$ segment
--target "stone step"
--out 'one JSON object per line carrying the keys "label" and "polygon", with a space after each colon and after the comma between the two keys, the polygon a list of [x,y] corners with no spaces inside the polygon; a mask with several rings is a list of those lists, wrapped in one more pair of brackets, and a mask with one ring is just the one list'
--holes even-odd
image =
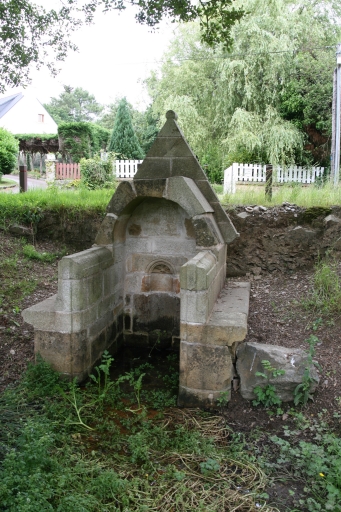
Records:
{"label": "stone step", "polygon": [[196,343],[208,345],[223,346],[231,346],[245,339],[247,332],[247,323],[249,307],[250,286],[250,282],[230,282],[225,284],[216,301],[207,322],[202,324],[189,322],[181,322],[181,341],[188,343]]}
{"label": "stone step", "polygon": [[212,340],[210,343],[216,345],[231,345],[236,342],[243,341],[247,333],[247,323],[249,308],[250,282],[230,282],[225,285],[216,301],[207,323],[207,336],[210,336]]}

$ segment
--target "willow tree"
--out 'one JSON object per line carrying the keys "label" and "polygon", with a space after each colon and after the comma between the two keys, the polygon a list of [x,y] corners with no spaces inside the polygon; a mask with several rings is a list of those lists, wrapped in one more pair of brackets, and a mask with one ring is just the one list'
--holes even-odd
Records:
{"label": "willow tree", "polygon": [[243,151],[253,160],[261,163],[268,162],[268,163],[285,165],[294,161],[296,154],[302,150],[303,134],[291,123],[282,119],[274,108],[269,106],[263,115],[237,108],[232,117],[229,127],[229,137],[221,142],[227,148],[230,161],[227,161],[227,165],[232,164],[236,159],[231,157],[239,154]]}
{"label": "willow tree", "polygon": [[[247,13],[230,31],[234,41],[232,52],[227,52],[222,46],[214,50],[200,43],[200,31],[196,24],[180,28],[164,59],[159,75],[155,74],[148,82],[155,112],[160,113],[170,108],[179,111],[179,120],[186,135],[202,162],[213,164],[222,169],[229,158],[229,152],[238,147],[251,158],[255,158],[255,152],[248,153],[242,139],[238,145],[235,139],[237,131],[242,136],[243,129],[236,130],[236,124],[242,113],[245,118],[262,122],[269,118],[268,127],[274,126],[288,144],[286,151],[272,150],[267,146],[262,149],[257,146],[256,156],[271,154],[273,158],[279,151],[282,159],[285,153],[287,160],[302,153],[304,122],[294,130],[294,116],[283,108],[283,101],[287,101],[293,86],[293,80],[300,80],[303,60],[312,59],[324,66],[324,76],[330,75],[329,85],[321,84],[319,101],[325,104],[331,104],[332,73],[335,61],[335,45],[341,35],[339,23],[341,8],[334,0],[295,0],[271,0],[265,5],[259,0],[236,0],[235,5],[244,7]],[[330,125],[328,115],[324,110],[325,126]],[[258,141],[266,140],[256,131],[255,136]],[[267,139],[267,144],[275,143],[275,137]],[[307,93],[301,90],[301,98],[308,98]],[[234,144],[225,142],[234,137]],[[291,122],[280,122],[281,117]],[[314,81],[313,70],[309,77]],[[258,122],[254,122],[251,126],[258,127]],[[314,106],[309,112],[314,113]],[[318,49],[329,46],[333,48]],[[301,117],[303,112],[297,112]]]}

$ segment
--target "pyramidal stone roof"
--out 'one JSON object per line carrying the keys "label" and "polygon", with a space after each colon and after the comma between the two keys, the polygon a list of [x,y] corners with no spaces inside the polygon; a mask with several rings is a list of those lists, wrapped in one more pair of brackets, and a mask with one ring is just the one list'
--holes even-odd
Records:
{"label": "pyramidal stone roof", "polygon": [[231,243],[238,235],[229,217],[222,207],[217,196],[211,186],[198,160],[192,151],[187,142],[177,123],[177,114],[171,110],[166,113],[166,122],[158,134],[153,144],[142,163],[139,165],[138,170],[134,177],[134,181],[150,179],[164,179],[177,176],[181,176],[189,178],[193,180],[214,211],[214,215],[224,239],[226,243]]}

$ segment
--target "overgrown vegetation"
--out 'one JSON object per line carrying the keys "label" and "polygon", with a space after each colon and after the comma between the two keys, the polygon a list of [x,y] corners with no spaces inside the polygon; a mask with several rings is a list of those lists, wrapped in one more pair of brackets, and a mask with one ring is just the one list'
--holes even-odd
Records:
{"label": "overgrown vegetation", "polygon": [[[0,477],[0,499],[3,510],[21,512],[47,510],[97,511],[142,510],[186,511],[201,510],[219,511],[236,509],[253,512],[257,503],[265,501],[261,496],[267,480],[263,471],[243,450],[243,444],[232,434],[223,417],[205,414],[199,411],[183,411],[179,409],[169,409],[156,414],[153,405],[153,399],[145,392],[143,398],[143,408],[136,409],[136,398],[132,386],[122,387],[118,381],[106,388],[107,393],[99,395],[97,381],[81,389],[73,383],[65,384],[41,359],[36,366],[30,366],[18,387],[5,393],[0,400],[0,420],[1,424],[0,445],[1,462]],[[120,379],[130,383],[140,379],[146,369],[137,368]],[[263,504],[262,511],[273,512],[278,509]],[[84,418],[80,423],[78,413],[81,409]],[[175,371],[170,359],[170,372]],[[99,369],[103,365],[108,368],[105,359]],[[149,365],[148,371],[156,371]]]}
{"label": "overgrown vegetation", "polygon": [[[79,388],[75,382],[66,383],[39,357],[36,365],[31,365],[16,388],[8,389],[0,398],[0,500],[4,511],[20,512],[45,510],[100,511],[190,511],[197,510],[217,512],[233,510],[275,512],[286,510],[267,503],[272,486],[279,477],[288,487],[292,511],[341,511],[340,455],[341,441],[322,418],[310,419],[288,408],[289,423],[283,423],[282,434],[270,436],[268,444],[259,446],[258,439],[265,435],[258,431],[248,434],[246,438],[231,429],[224,415],[209,414],[202,411],[170,408],[155,402],[155,396],[144,384],[145,375],[163,379],[166,388],[158,384],[159,395],[175,397],[177,391],[176,356],[168,355],[169,373],[157,376],[157,369],[149,362],[113,379],[110,368],[114,358],[105,352],[103,358],[85,387]],[[137,386],[141,391],[138,399],[136,394]]]}
{"label": "overgrown vegetation", "polygon": [[84,186],[90,190],[109,188],[114,189],[115,180],[113,172],[113,161],[116,155],[110,155],[106,160],[102,160],[100,156],[97,155],[90,159],[83,158],[80,160],[81,174],[81,181]]}
{"label": "overgrown vegetation", "polygon": [[81,158],[90,158],[98,153],[101,149],[105,150],[110,136],[110,132],[104,128],[95,124],[87,122],[63,122],[58,127],[58,132],[60,144],[60,151],[65,156],[69,155],[71,157],[72,161],[78,163]]}
{"label": "overgrown vegetation", "polygon": [[58,253],[42,252],[38,251],[33,245],[28,244],[23,246],[23,254],[26,258],[51,263],[55,261],[58,257],[63,257],[61,256],[65,255],[65,250]]}
{"label": "overgrown vegetation", "polygon": [[273,460],[265,463],[267,469],[277,475],[283,475],[288,484],[295,488],[295,480],[302,483],[300,492],[291,491],[295,508],[292,511],[299,511],[320,512],[324,511],[341,512],[341,438],[334,434],[327,423],[323,419],[323,411],[317,419],[309,419],[301,414],[296,415],[296,423],[292,430],[285,425],[283,434],[285,438],[271,435],[270,439],[275,447]]}
{"label": "overgrown vegetation", "polygon": [[88,190],[84,188],[80,188],[71,191],[67,190],[62,190],[56,187],[45,190],[38,189],[30,190],[24,194],[2,194],[1,198],[0,221],[1,225],[5,227],[10,223],[15,222],[22,222],[29,225],[32,221],[37,220],[37,215],[46,215],[48,211],[57,214],[63,218],[67,215],[67,219],[80,218],[85,214],[104,215],[108,203],[113,193],[113,189],[93,190]]}
{"label": "overgrown vegetation", "polygon": [[336,314],[340,314],[341,310],[341,289],[340,268],[340,264],[337,260],[333,258],[332,254],[328,253],[325,258],[320,258],[315,266],[314,278],[312,292],[308,298],[303,301],[305,307],[310,308],[322,314],[329,316]]}
{"label": "overgrown vegetation", "polygon": [[22,140],[24,141],[28,141],[32,139],[39,139],[43,141],[47,141],[51,140],[58,139],[58,134],[49,134],[45,133],[41,134],[31,133],[26,133],[22,134],[14,134],[14,136],[18,141]]}

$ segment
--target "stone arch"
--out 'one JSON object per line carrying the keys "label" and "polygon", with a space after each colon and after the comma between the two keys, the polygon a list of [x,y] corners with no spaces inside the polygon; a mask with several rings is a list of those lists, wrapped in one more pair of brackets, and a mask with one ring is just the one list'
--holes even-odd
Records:
{"label": "stone arch", "polygon": [[151,263],[147,266],[146,271],[149,273],[174,274],[174,269],[172,265],[167,261],[163,259],[157,259],[157,260]]}

